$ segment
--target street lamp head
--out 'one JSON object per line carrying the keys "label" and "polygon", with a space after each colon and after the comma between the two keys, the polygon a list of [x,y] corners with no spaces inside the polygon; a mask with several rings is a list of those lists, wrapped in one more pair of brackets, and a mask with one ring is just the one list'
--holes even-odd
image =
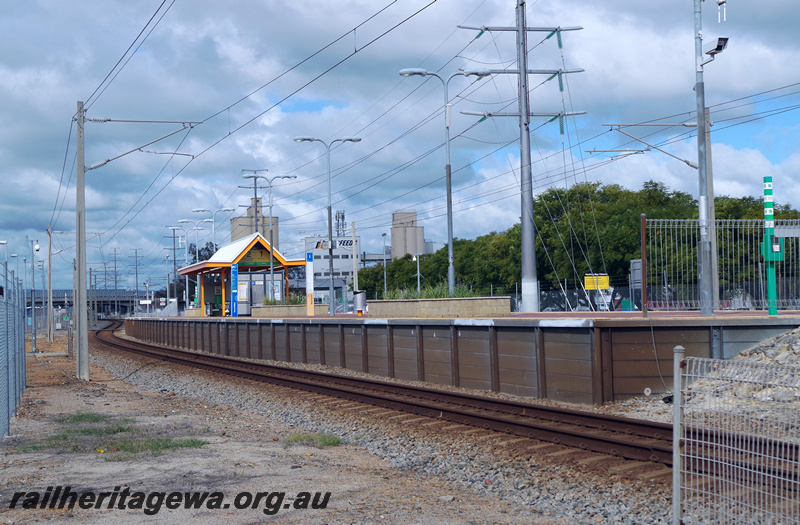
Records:
{"label": "street lamp head", "polygon": [[191,221],[183,219],[182,220],[178,220],[177,223],[185,224],[186,223],[191,223]]}
{"label": "street lamp head", "polygon": [[223,208],[216,211],[225,212],[230,212],[237,211],[233,208]]}
{"label": "street lamp head", "polygon": [[211,212],[211,210],[205,209],[201,209],[197,208],[199,209],[193,209],[192,211],[196,213],[203,212]]}
{"label": "street lamp head", "polygon": [[466,77],[473,76],[482,77],[480,78],[486,77],[491,75],[491,71],[487,69],[465,69],[462,74]]}
{"label": "street lamp head", "polygon": [[404,77],[417,76],[426,76],[430,73],[426,70],[421,68],[406,68],[399,71],[399,74]]}
{"label": "street lamp head", "polygon": [[278,178],[285,179],[295,179],[298,177],[296,176],[281,176]]}
{"label": "street lamp head", "polygon": [[313,137],[305,136],[298,136],[293,139],[296,142],[310,142],[320,140]]}
{"label": "street lamp head", "polygon": [[359,137],[345,137],[339,140],[346,142],[352,142],[356,143],[361,141],[362,139]]}

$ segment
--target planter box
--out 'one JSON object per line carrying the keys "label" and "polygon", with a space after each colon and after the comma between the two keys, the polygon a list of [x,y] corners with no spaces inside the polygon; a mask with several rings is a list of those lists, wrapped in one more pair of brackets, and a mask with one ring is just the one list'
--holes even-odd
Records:
{"label": "planter box", "polygon": [[[270,305],[268,306],[253,306],[251,309],[251,317],[256,318],[272,318],[295,317],[307,317],[307,309],[306,305]],[[314,304],[314,316],[328,316],[328,305]]]}

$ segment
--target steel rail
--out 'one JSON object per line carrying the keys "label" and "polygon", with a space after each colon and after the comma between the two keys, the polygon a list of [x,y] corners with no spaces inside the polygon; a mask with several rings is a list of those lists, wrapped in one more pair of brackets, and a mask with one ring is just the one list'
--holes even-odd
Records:
{"label": "steel rail", "polygon": [[354,378],[245,361],[227,357],[165,348],[118,338],[109,330],[96,334],[103,343],[124,350],[155,358],[278,385],[463,424],[566,446],[643,461],[651,461],[672,465],[669,425],[625,418],[528,404],[418,387],[412,387],[368,379]]}
{"label": "steel rail", "polygon": [[[393,383],[371,379],[349,377],[276,365],[246,361],[230,357],[162,347],[120,338],[112,333],[120,326],[115,323],[103,333],[102,342],[120,349],[163,360],[277,385],[463,424],[500,432],[635,460],[656,462],[672,466],[672,425],[668,424],[556,407],[550,407],[482,396]],[[800,457],[800,444],[782,443],[784,453],[769,465],[756,467],[797,479],[798,474],[795,469],[784,467],[784,460]],[[738,442],[747,446],[743,452],[760,455],[776,450],[775,441],[753,436],[738,436]],[[706,431],[688,428],[685,452],[693,456],[695,438]],[[715,432],[715,442],[731,442],[731,433]],[[704,464],[701,470],[710,471],[715,459],[709,457]],[[743,467],[752,468],[751,462],[743,457],[738,463]]]}

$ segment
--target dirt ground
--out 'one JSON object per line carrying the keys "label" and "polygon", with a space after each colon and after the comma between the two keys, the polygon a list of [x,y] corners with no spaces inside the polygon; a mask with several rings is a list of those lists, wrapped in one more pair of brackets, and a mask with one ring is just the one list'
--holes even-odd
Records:
{"label": "dirt ground", "polygon": [[[47,351],[64,351],[66,344],[61,340],[49,345],[45,341],[38,346],[46,353],[27,357],[27,387],[18,417],[12,420],[11,435],[0,444],[0,523],[250,523],[538,523],[518,507],[468,491],[435,478],[391,469],[386,463],[347,443],[319,449],[308,445],[285,445],[285,439],[302,431],[251,413],[163,392],[144,391],[111,376],[107,371],[92,366],[90,383],[75,379],[75,364],[72,359],[48,356]],[[157,441],[195,439],[206,444],[157,453],[124,451],[120,436]],[[59,509],[54,495],[60,486],[62,496],[68,489],[77,494],[75,507]],[[186,492],[210,493],[201,508],[183,508]],[[110,493],[98,501],[99,493]],[[331,492],[326,505],[324,493]],[[16,494],[15,508],[10,508]]]}

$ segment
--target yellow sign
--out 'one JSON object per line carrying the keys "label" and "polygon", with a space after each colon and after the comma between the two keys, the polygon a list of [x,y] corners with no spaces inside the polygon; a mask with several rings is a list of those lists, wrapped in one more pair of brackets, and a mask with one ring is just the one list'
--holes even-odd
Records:
{"label": "yellow sign", "polygon": [[259,266],[264,265],[269,266],[270,261],[269,250],[259,247],[255,247],[248,251],[245,255],[239,262],[240,265],[245,266]]}
{"label": "yellow sign", "polygon": [[586,274],[584,278],[585,279],[584,286],[586,290],[604,290],[609,289],[609,276],[606,274]]}

